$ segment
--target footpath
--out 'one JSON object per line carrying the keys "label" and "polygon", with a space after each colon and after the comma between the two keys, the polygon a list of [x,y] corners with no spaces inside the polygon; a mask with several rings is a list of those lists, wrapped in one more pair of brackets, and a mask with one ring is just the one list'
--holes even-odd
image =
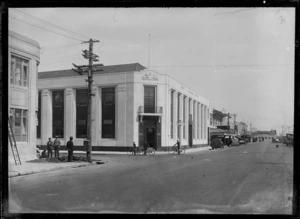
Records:
{"label": "footpath", "polygon": [[[71,168],[76,168],[85,167],[93,165],[101,164],[101,160],[95,160],[91,162],[92,163],[82,161],[64,162],[48,162],[44,160],[46,159],[39,161],[38,159],[33,161],[22,162],[22,165],[16,165],[13,163],[9,163],[8,168],[8,178],[13,177],[26,175],[44,172],[47,172],[59,170]],[[108,154],[115,155],[126,155],[127,153],[128,152],[123,152],[101,151],[93,151],[93,155],[99,155],[103,154],[110,155]],[[212,147],[208,146],[204,146],[206,147],[190,148],[186,149],[186,154],[192,153],[209,150]],[[74,156],[78,155],[82,155],[86,154],[86,152],[82,151],[74,151]],[[155,155],[159,155],[168,154],[168,152],[166,151],[157,151],[156,150]],[[63,156],[67,155],[67,151],[61,150],[60,152],[61,156]]]}

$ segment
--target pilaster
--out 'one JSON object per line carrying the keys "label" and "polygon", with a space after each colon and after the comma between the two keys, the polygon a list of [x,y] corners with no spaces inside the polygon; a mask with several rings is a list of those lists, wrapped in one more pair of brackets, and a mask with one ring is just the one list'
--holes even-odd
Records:
{"label": "pilaster", "polygon": [[52,93],[48,90],[43,90],[41,96],[41,137],[41,141],[42,145],[46,145],[47,142],[49,137],[53,138],[52,137]]}
{"label": "pilaster", "polygon": [[75,90],[71,88],[66,88],[64,92],[64,121],[64,138],[66,143],[68,141],[70,136],[72,136],[74,140],[75,138],[76,140],[76,90]]}

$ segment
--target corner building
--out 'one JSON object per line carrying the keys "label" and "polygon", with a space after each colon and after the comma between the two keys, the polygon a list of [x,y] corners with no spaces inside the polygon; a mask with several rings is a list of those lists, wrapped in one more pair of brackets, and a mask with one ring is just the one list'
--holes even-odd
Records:
{"label": "corner building", "polygon": [[[9,31],[8,45],[8,75],[8,92],[9,96],[8,100],[9,112],[9,116],[17,146],[21,161],[31,160],[36,158],[36,129],[38,124],[37,117],[38,112],[37,93],[37,75],[40,58],[40,47],[38,42],[12,31]],[[11,148],[9,148],[9,162],[14,162]],[[11,147],[9,142],[9,147]]]}
{"label": "corner building", "polygon": [[[208,136],[209,112],[209,102],[205,99],[190,90],[171,77],[146,68],[138,63],[107,66],[97,65],[103,70],[93,74],[92,121],[92,142],[93,150],[100,150],[122,151],[129,147],[135,142],[137,146],[143,146],[146,142],[152,147],[158,150],[163,150],[167,147],[175,144],[177,139],[181,140],[181,145],[192,146],[207,144]],[[39,103],[39,118],[40,122],[37,130],[38,144],[45,145],[49,137],[58,136],[64,146],[71,135],[74,139],[74,144],[78,151],[87,137],[87,122],[88,92],[87,75],[79,75],[71,70],[40,72],[38,76]]]}

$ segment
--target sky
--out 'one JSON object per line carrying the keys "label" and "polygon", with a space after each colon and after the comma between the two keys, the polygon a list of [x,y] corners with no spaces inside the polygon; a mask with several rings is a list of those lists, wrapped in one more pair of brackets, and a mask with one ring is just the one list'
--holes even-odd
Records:
{"label": "sky", "polygon": [[102,64],[109,65],[132,63],[137,63],[163,74],[167,74],[209,101],[215,109],[237,114],[237,121],[243,121],[260,130],[267,130],[276,129],[278,133],[282,133],[282,127],[293,129],[294,121],[294,68],[295,12],[294,8],[221,8],[216,8],[13,8],[9,9],[9,29],[38,41],[41,48],[41,60],[38,71],[45,71],[71,69],[73,63],[80,65],[89,64],[82,56],[82,50],[87,49],[89,45],[81,42],[91,38],[101,41],[94,45],[94,53],[98,55]]}

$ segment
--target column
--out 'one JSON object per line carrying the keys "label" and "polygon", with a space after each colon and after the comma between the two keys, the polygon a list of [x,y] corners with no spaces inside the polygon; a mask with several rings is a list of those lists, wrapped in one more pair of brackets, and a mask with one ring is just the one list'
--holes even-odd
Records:
{"label": "column", "polygon": [[64,119],[65,117],[64,126],[64,137],[66,143],[68,141],[70,136],[72,136],[75,141],[76,137],[76,90],[71,88],[66,88],[64,92]]}
{"label": "column", "polygon": [[92,146],[97,146],[98,144],[98,139],[100,139],[101,133],[100,134],[101,118],[101,114],[100,110],[101,110],[99,90],[97,86],[93,86],[92,91],[94,95],[93,97],[92,95],[92,110],[91,114],[92,126],[92,130],[91,134],[92,134],[91,138],[92,142]]}
{"label": "column", "polygon": [[41,94],[41,137],[41,143],[42,145],[46,145],[49,137],[53,138],[52,137],[52,95],[50,91],[48,90],[43,90]]}
{"label": "column", "polygon": [[184,95],[180,94],[179,99],[179,119],[181,122],[179,126],[180,130],[179,131],[179,137],[178,135],[180,143],[182,144],[183,134],[183,103],[184,105],[183,100],[183,96]]}
{"label": "column", "polygon": [[201,139],[204,139],[204,117],[203,108],[203,104],[201,104]]}
{"label": "column", "polygon": [[204,106],[204,139],[207,140],[207,108],[208,107]]}
{"label": "column", "polygon": [[189,113],[188,109],[189,111],[188,104],[189,104],[188,100],[189,100],[187,96],[185,99],[185,102],[184,103],[186,108],[185,109],[185,116],[184,114],[185,118],[185,139],[188,139],[188,123],[189,125],[188,121],[188,117]]}

